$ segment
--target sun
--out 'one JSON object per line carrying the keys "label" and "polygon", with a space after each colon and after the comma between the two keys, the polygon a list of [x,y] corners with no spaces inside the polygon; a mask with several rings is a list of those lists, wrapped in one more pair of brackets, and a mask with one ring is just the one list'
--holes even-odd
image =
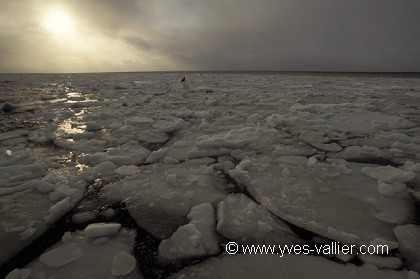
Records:
{"label": "sun", "polygon": [[62,9],[54,9],[46,13],[45,17],[43,21],[43,26],[52,34],[58,37],[66,37],[74,35],[75,29],[75,25],[74,21],[72,17],[66,10]]}

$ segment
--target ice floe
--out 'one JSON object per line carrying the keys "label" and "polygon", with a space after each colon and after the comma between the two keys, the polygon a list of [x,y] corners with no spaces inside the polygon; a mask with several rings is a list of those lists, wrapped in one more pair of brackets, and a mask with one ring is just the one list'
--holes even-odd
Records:
{"label": "ice floe", "polygon": [[[192,160],[181,164],[174,165],[156,164],[148,166],[143,166],[139,168],[140,172],[136,175],[127,177],[119,181],[109,184],[103,188],[103,193],[112,200],[117,201],[126,201],[129,212],[140,226],[154,235],[159,238],[167,238],[175,231],[177,227],[183,224],[189,211],[192,206],[208,202],[212,203],[221,200],[226,194],[226,187],[225,180],[217,176],[213,169],[206,164],[206,161],[200,160]],[[207,162],[212,163],[211,159]]]}
{"label": "ice floe", "polygon": [[[137,268],[137,263],[132,253],[132,245],[135,235],[134,231],[125,229],[121,229],[118,233],[106,234],[110,238],[95,238],[100,235],[85,237],[86,231],[91,229],[86,228],[84,232],[78,231],[70,233],[68,231],[65,238],[46,251],[38,258],[25,267],[25,270],[29,270],[33,277],[30,278],[76,278],[80,277],[93,278],[143,278]],[[105,230],[104,225],[96,225]]]}
{"label": "ice floe", "polygon": [[217,214],[217,231],[227,239],[241,243],[252,244],[283,244],[302,243],[303,241],[296,235],[292,231],[287,224],[269,212],[263,207],[259,205],[243,194],[235,194],[228,196],[219,203]]}
{"label": "ice floe", "polygon": [[384,241],[389,244],[393,249],[399,247],[392,231],[396,224],[403,224],[413,220],[413,206],[407,192],[403,193],[397,197],[386,197],[377,192],[377,181],[366,176],[360,171],[369,165],[353,163],[347,163],[345,168],[336,165],[323,162],[308,167],[304,159],[295,159],[260,155],[243,160],[235,169],[230,171],[230,175],[239,182],[244,184],[252,196],[262,205],[275,215],[300,227],[332,239],[346,243],[361,245]]}
{"label": "ice floe", "polygon": [[213,206],[208,203],[193,206],[187,217],[189,221],[189,223],[178,228],[169,238],[164,240],[160,243],[158,251],[161,261],[168,261],[183,260],[215,255],[219,253],[219,238],[216,233],[216,218]]}

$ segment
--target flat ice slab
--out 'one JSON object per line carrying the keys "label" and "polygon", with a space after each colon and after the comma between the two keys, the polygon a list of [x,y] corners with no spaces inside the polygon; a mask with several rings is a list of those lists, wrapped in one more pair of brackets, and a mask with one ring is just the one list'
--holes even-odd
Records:
{"label": "flat ice slab", "polygon": [[227,239],[241,243],[252,244],[283,244],[302,243],[303,241],[296,236],[286,223],[265,209],[263,206],[259,205],[243,194],[236,194],[228,196],[218,204],[218,215],[217,231]]}
{"label": "flat ice slab", "polygon": [[78,231],[71,233],[67,233],[63,240],[57,243],[26,267],[35,278],[61,278],[65,279],[84,278],[100,279],[105,278],[143,278],[138,270],[136,261],[133,256],[132,249],[136,233],[133,230],[121,229],[118,233],[112,236],[106,237],[86,238],[83,231]]}
{"label": "flat ice slab", "polygon": [[350,244],[363,245],[376,244],[380,243],[389,245],[391,249],[398,248],[398,243],[394,235],[393,230],[397,224],[404,224],[413,220],[413,207],[409,193],[405,190],[393,197],[387,197],[377,191],[377,181],[363,174],[361,170],[369,166],[364,164],[350,163],[343,161],[335,163],[320,162],[310,166],[302,162],[293,160],[288,163],[280,157],[260,155],[243,160],[230,174],[237,181],[244,184],[251,195],[263,206],[268,210],[279,217],[298,226],[331,239]]}

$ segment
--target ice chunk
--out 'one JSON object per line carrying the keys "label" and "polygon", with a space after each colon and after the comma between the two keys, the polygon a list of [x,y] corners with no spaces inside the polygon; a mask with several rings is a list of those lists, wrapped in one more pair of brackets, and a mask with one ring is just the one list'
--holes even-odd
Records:
{"label": "ice chunk", "polygon": [[157,162],[161,160],[165,157],[167,150],[164,148],[162,148],[156,151],[153,151],[146,160],[146,163],[153,163]]}
{"label": "ice chunk", "polygon": [[76,214],[72,216],[72,222],[75,223],[85,223],[90,221],[96,218],[98,215],[97,213],[92,211],[93,212],[81,212]]}
{"label": "ice chunk", "polygon": [[0,167],[8,166],[12,165],[21,164],[28,160],[30,156],[30,152],[26,150],[18,150],[14,152],[10,151],[12,150],[7,149],[6,151],[2,152],[0,152]]}
{"label": "ice chunk", "polygon": [[72,242],[70,241],[74,238],[73,237],[71,232],[65,232],[62,237],[61,239],[63,243],[67,243]]}
{"label": "ice chunk", "polygon": [[168,141],[168,137],[165,132],[155,129],[150,129],[148,130],[144,130],[140,132],[138,136],[138,140],[143,143],[154,144],[164,143],[164,142]]}
{"label": "ice chunk", "polygon": [[[2,221],[0,223],[0,245],[2,248],[0,255],[0,265],[14,255],[42,234],[53,223],[73,208],[78,201],[82,198],[86,184],[77,174],[77,170],[74,168],[49,169],[49,175],[39,180],[31,180],[13,187],[0,188],[14,190],[5,196],[0,196],[0,209]],[[51,190],[59,190],[57,192],[70,194],[64,198],[53,203],[49,197]],[[65,188],[64,192],[58,189]]]}
{"label": "ice chunk", "polygon": [[83,173],[82,172],[82,176],[86,181],[91,182],[95,181],[95,179],[114,175],[114,171],[118,168],[117,167],[114,163],[107,161],[105,161],[93,167],[85,169]]}
{"label": "ice chunk", "polygon": [[159,258],[163,261],[184,260],[199,257],[215,255],[219,253],[219,247],[218,238],[215,232],[215,216],[213,208],[209,203],[198,205],[193,207],[188,215],[190,223],[180,227],[174,232],[170,238],[162,241],[159,246]]}
{"label": "ice chunk", "polygon": [[49,213],[49,215],[45,217],[45,221],[48,223],[52,223],[56,221],[73,207],[74,205],[71,201],[70,197],[67,197],[60,201],[50,208]]}
{"label": "ice chunk", "polygon": [[215,163],[211,165],[214,169],[221,170],[226,173],[230,170],[234,168],[235,166],[235,164],[233,162],[229,161],[223,161],[225,162],[221,162]]}
{"label": "ice chunk", "polygon": [[200,232],[202,236],[201,240],[204,248],[208,255],[216,255],[219,251],[218,237],[215,231],[216,227],[216,218],[213,206],[209,203],[205,203],[203,204],[197,205],[191,208],[191,210],[187,217],[190,221],[190,224],[193,224]]}
{"label": "ice chunk", "polygon": [[136,267],[137,262],[133,256],[125,251],[122,251],[115,255],[112,261],[112,265],[111,272],[113,276],[121,276],[126,275],[132,272]]}
{"label": "ice chunk", "polygon": [[308,130],[304,130],[306,131],[302,131],[299,135],[299,139],[303,141],[304,142],[312,144],[313,143],[325,143],[329,141],[328,137],[326,137],[324,132],[320,131]]}
{"label": "ice chunk", "polygon": [[402,169],[406,171],[420,172],[420,163],[415,163],[411,161],[406,161],[404,165],[400,167]]}
{"label": "ice chunk", "polygon": [[119,175],[126,176],[133,175],[139,172],[139,168],[137,166],[133,165],[128,165],[130,166],[122,166],[115,170],[114,171],[115,173]]}
{"label": "ice chunk", "polygon": [[307,166],[312,166],[316,164],[317,162],[317,158],[315,157],[310,157],[307,161]]}
{"label": "ice chunk", "polygon": [[100,214],[108,218],[112,218],[115,214],[115,210],[111,208],[106,209],[104,212],[103,212]]}
{"label": "ice chunk", "polygon": [[83,257],[84,255],[78,245],[72,242],[68,242],[56,248],[50,250],[40,256],[40,261],[47,266],[52,267],[59,267],[65,265]]}
{"label": "ice chunk", "polygon": [[195,225],[191,224],[187,224],[178,228],[172,235],[169,239],[163,240],[159,246],[159,258],[163,261],[185,260],[194,258],[199,257],[207,256],[207,253],[201,241],[202,236],[200,232]]}
{"label": "ice chunk", "polygon": [[167,133],[175,132],[175,131],[187,128],[189,126],[188,122],[187,122],[180,118],[170,118],[172,119],[162,120],[156,121],[153,125],[152,124],[153,128],[160,130]]}
{"label": "ice chunk", "polygon": [[310,156],[315,154],[316,150],[305,144],[294,144],[293,143],[289,144],[275,145],[274,148],[273,154],[277,156]]}
{"label": "ice chunk", "polygon": [[405,225],[397,226],[394,230],[395,235],[400,245],[399,250],[409,267],[416,271],[420,273],[420,226],[412,224],[407,224]]}
{"label": "ice chunk", "polygon": [[164,164],[168,164],[166,165],[173,164],[179,164],[179,161],[178,160],[168,156],[165,156],[164,160]]}
{"label": "ice chunk", "polygon": [[415,173],[411,171],[406,171],[390,166],[387,166],[383,167],[366,167],[361,169],[361,172],[372,178],[382,181],[386,183],[405,183],[409,182],[415,177]]}
{"label": "ice chunk", "polygon": [[75,142],[68,141],[60,138],[57,138],[54,142],[55,145],[61,148],[68,149],[74,151],[86,152],[91,153],[100,152],[104,150],[106,145],[106,141],[105,140],[93,139],[85,139],[79,140]]}
{"label": "ice chunk", "polygon": [[85,236],[90,238],[95,237],[111,236],[116,234],[119,230],[121,228],[121,224],[117,223],[93,223],[95,224],[90,224],[85,228],[83,232]]}
{"label": "ice chunk", "polygon": [[32,278],[32,274],[30,270],[28,269],[22,269],[16,268],[7,275],[5,279],[28,279]]}
{"label": "ice chunk", "polygon": [[[305,164],[295,164],[275,163],[278,158],[272,155],[268,156],[260,155],[243,161],[233,170],[228,173],[239,183],[244,184],[252,197],[268,210],[279,217],[298,226],[331,239],[348,244],[365,245],[377,238],[392,242],[395,249],[398,245],[392,231],[396,224],[402,224],[413,220],[413,206],[407,194],[393,197],[387,197],[379,194],[377,190],[377,181],[362,174],[359,170],[365,167],[373,167],[369,165],[352,163],[346,165],[350,172],[343,173],[341,168],[334,164],[320,162],[308,168]],[[286,166],[288,170],[286,175],[280,171]],[[261,171],[261,165],[269,166]],[[333,207],[335,214],[330,214]]]}
{"label": "ice chunk", "polygon": [[[135,230],[120,229],[117,234],[103,241],[104,237],[96,240],[102,240],[102,243],[98,243],[89,238],[85,237],[83,232],[79,231],[74,232],[70,242],[62,243],[61,241],[57,243],[48,251],[39,258],[35,260],[26,267],[37,278],[58,278],[62,279],[85,278],[99,279],[106,278],[115,278],[138,279],[143,278],[137,268],[137,264],[132,254],[132,247],[135,237]],[[81,259],[80,255],[84,256]]]}
{"label": "ice chunk", "polygon": [[242,149],[248,146],[254,147],[254,148],[258,145],[265,145],[276,142],[283,136],[278,130],[269,128],[259,127],[245,127],[243,128],[233,129],[227,132],[214,135],[210,137],[204,136],[197,138],[196,146],[200,149],[222,148],[233,149]]}
{"label": "ice chunk", "polygon": [[102,190],[104,194],[112,200],[119,201],[126,200],[128,209],[130,214],[136,221],[138,225],[151,233],[158,238],[167,238],[174,232],[176,228],[185,223],[185,219],[191,207],[195,205],[208,202],[212,203],[222,199],[226,194],[226,182],[221,178],[215,176],[213,170],[207,166],[207,161],[211,163],[215,160],[191,160],[188,162],[176,165],[167,165],[157,164],[141,166],[139,174],[107,185]]}
{"label": "ice chunk", "polygon": [[80,163],[86,164],[92,166],[98,165],[99,163],[110,162],[117,166],[132,165],[138,165],[144,162],[147,157],[149,156],[150,152],[149,150],[143,147],[136,142],[129,142],[125,144],[114,148],[110,148],[107,152],[98,152],[94,154],[87,155],[79,159]]}
{"label": "ice chunk", "polygon": [[86,124],[86,130],[89,132],[95,131],[99,131],[99,130],[103,129],[103,125],[101,123],[93,121],[88,121]]}
{"label": "ice chunk", "polygon": [[311,146],[315,147],[316,149],[328,152],[338,152],[342,151],[343,148],[339,144],[335,143],[327,144],[320,143],[316,143],[310,142]]}
{"label": "ice chunk", "polygon": [[[0,167],[0,185],[5,186],[11,185],[30,179],[41,177],[47,174],[48,170],[48,166],[44,162],[39,164],[27,165],[15,165]],[[3,191],[3,186],[2,189]],[[0,192],[1,195],[1,190]]]}
{"label": "ice chunk", "polygon": [[340,131],[344,131],[354,133],[371,133],[377,131],[384,131],[396,129],[401,128],[412,128],[416,126],[416,124],[410,121],[400,117],[377,112],[364,111],[360,110],[359,111],[349,112],[343,112],[332,115],[329,119],[326,119],[325,124],[336,129]]}
{"label": "ice chunk", "polygon": [[44,145],[53,143],[56,137],[55,138],[55,133],[56,127],[52,125],[50,125],[39,129],[32,132],[28,135],[28,140],[37,144]]}
{"label": "ice chunk", "polygon": [[257,204],[243,194],[235,194],[227,197],[219,203],[217,214],[218,218],[217,231],[227,239],[248,244],[281,244],[302,243],[302,240],[292,232],[288,225],[270,213],[263,207]]}
{"label": "ice chunk", "polygon": [[[347,147],[342,151],[336,154],[335,156],[343,158],[349,161],[366,162],[378,160],[387,160],[392,158],[392,155],[385,151],[373,146],[351,146]],[[332,154],[328,155],[332,156]]]}
{"label": "ice chunk", "polygon": [[378,180],[378,192],[383,195],[388,196],[394,196],[398,193],[402,191],[406,190],[406,185],[402,183],[397,183],[389,184],[384,182],[380,180]]}

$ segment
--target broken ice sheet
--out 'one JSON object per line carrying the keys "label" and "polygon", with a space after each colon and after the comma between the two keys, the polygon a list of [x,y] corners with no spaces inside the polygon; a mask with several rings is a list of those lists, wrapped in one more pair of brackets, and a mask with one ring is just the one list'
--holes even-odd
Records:
{"label": "broken ice sheet", "polygon": [[227,239],[246,244],[281,244],[304,243],[297,235],[296,236],[287,224],[269,212],[263,207],[259,205],[243,194],[240,193],[228,196],[219,203],[217,213],[218,220],[217,227],[217,231]]}
{"label": "broken ice sheet", "polygon": [[[72,209],[82,197],[86,186],[83,180],[75,174],[77,172],[75,168],[58,168],[60,169],[50,170],[50,174],[40,179],[29,181],[22,184],[6,188],[13,191],[9,193],[0,194],[0,212],[1,216],[0,229],[0,246],[2,247],[0,255],[0,263],[4,262],[13,256],[49,228],[55,222]],[[6,189],[1,186],[1,190]]]}
{"label": "broken ice sheet", "polygon": [[344,163],[345,167],[324,162],[318,162],[311,166],[297,163],[289,164],[274,156],[262,155],[243,160],[230,174],[237,181],[244,184],[253,198],[275,215],[293,224],[318,234],[344,243],[360,245],[379,244],[388,244],[390,249],[396,249],[398,245],[392,229],[398,224],[404,224],[413,220],[413,204],[407,191],[394,197],[387,197],[380,194],[377,189],[377,181],[361,173],[361,169],[371,165],[352,163]]}
{"label": "broken ice sheet", "polygon": [[[181,164],[173,165],[167,165],[157,164],[141,166],[138,175],[127,177],[119,181],[111,183],[104,187],[101,191],[110,199],[117,202],[126,201],[129,213],[134,218],[138,225],[158,238],[168,238],[178,227],[186,222],[186,217],[191,207],[198,204],[205,203],[213,203],[218,201],[226,196],[226,184],[225,180],[217,176],[212,167],[208,167],[205,160],[191,160]],[[215,160],[209,159],[207,163],[211,163]]]}

